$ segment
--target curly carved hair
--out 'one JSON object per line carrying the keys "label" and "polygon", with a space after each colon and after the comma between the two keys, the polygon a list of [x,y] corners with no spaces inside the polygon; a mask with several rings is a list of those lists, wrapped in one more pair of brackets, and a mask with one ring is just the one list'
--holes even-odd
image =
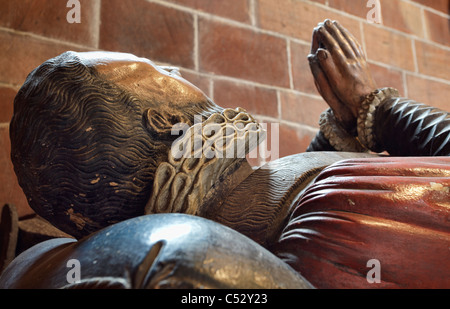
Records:
{"label": "curly carved hair", "polygon": [[[130,218],[144,214],[144,207],[151,193],[156,166],[167,156],[167,145],[159,141],[152,140],[143,120],[143,114],[148,104],[110,82],[101,78],[94,68],[84,65],[74,52],[67,52],[47,61],[30,73],[14,100],[14,114],[10,124],[11,156],[19,183],[35,212],[62,230],[78,238],[82,237],[111,224]],[[200,112],[209,107],[197,107]]]}

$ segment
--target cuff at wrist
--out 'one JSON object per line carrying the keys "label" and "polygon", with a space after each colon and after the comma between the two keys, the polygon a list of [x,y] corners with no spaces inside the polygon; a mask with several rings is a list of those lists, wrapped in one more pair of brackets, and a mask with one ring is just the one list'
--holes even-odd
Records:
{"label": "cuff at wrist", "polygon": [[399,93],[397,89],[391,88],[382,88],[378,89],[366,96],[361,105],[358,116],[357,125],[358,139],[366,148],[375,152],[380,152],[385,149],[380,149],[380,145],[377,145],[374,134],[375,113],[377,108],[385,99],[393,97],[398,97]]}
{"label": "cuff at wrist", "polygon": [[332,110],[328,108],[328,110],[322,113],[319,120],[320,130],[323,134],[325,138],[329,141],[330,145],[334,147],[337,151],[356,152],[366,152],[367,150],[362,146],[358,140],[347,132],[340,126],[335,117]]}

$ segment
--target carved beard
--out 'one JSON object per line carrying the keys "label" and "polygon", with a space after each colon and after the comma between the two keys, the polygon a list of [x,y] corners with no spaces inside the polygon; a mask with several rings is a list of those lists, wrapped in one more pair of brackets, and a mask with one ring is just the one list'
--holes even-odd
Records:
{"label": "carved beard", "polygon": [[156,170],[152,194],[145,208],[145,214],[166,213],[182,213],[198,215],[201,210],[202,203],[205,196],[221,176],[226,176],[228,168],[245,159],[246,155],[265,139],[266,132],[254,119],[251,115],[241,108],[235,110],[226,109],[219,113],[212,114],[206,121],[195,124],[187,129],[185,134],[174,142],[167,161],[160,164]]}

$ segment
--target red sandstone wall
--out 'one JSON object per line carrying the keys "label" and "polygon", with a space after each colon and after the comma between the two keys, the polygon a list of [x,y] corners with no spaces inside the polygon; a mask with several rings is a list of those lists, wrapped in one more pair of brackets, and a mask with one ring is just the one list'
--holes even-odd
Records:
{"label": "red sandstone wall", "polygon": [[280,157],[304,151],[317,130],[317,120],[326,105],[316,91],[306,59],[313,27],[326,18],[337,19],[357,37],[366,49],[370,64],[380,86],[395,86],[404,95],[450,111],[450,0],[381,0],[382,25],[367,23],[366,17],[369,11],[366,0],[109,0],[81,0],[81,23],[68,23],[66,17],[68,10],[66,0],[0,0],[0,204],[8,202],[18,205],[20,216],[30,212],[26,200],[17,184],[9,157],[8,124],[11,118],[13,98],[30,71],[44,61],[67,50],[107,50],[128,52],[160,62],[181,67],[183,76],[199,87],[220,105],[227,107],[242,106],[263,121],[280,124]]}

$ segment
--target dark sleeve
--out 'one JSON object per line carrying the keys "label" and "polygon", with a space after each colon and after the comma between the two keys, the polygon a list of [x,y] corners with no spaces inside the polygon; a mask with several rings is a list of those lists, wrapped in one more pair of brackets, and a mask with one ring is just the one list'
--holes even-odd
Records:
{"label": "dark sleeve", "polygon": [[336,149],[332,146],[330,144],[321,131],[319,131],[310,144],[306,151],[308,152],[321,151],[336,151]]}
{"label": "dark sleeve", "polygon": [[389,154],[397,156],[450,156],[450,117],[449,113],[412,100],[401,98],[388,98],[377,109],[375,113],[375,119],[374,130],[375,140],[378,147],[374,151],[387,151]]}

